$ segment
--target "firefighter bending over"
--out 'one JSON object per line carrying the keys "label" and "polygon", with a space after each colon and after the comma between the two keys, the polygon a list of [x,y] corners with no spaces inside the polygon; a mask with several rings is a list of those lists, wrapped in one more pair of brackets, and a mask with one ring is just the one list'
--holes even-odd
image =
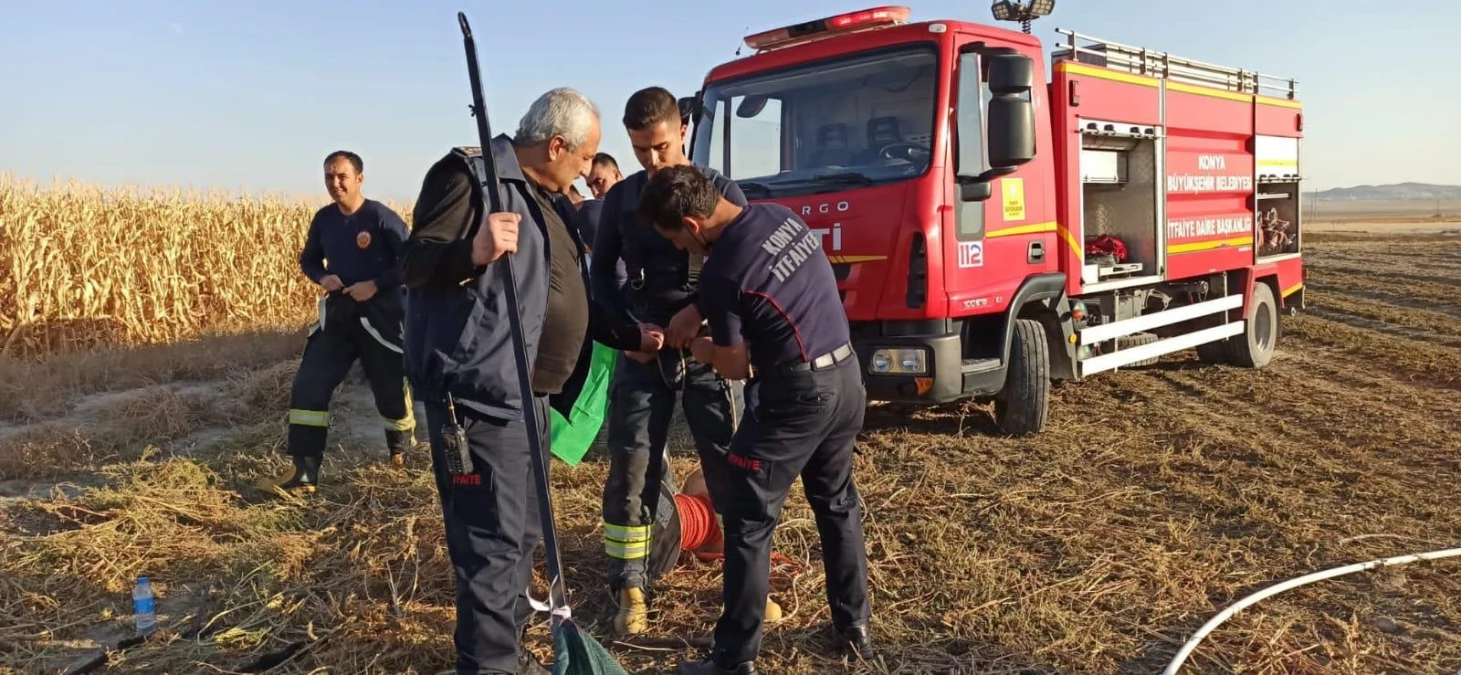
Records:
{"label": "firefighter bending over", "polygon": [[393,465],[403,465],[405,452],[415,445],[411,396],[406,382],[401,345],[404,303],[397,262],[409,233],[402,218],[382,203],[362,196],[363,162],[357,154],[343,150],[331,153],[324,162],[326,186],[334,204],[321,208],[313,218],[299,261],[302,272],[325,291],[319,302],[319,323],[311,329],[293,385],[289,414],[288,446],[295,472],[276,487],[290,491],[313,492],[317,484],[329,426],[329,406],[334,392],[356,360],[360,360],[385,427],[385,438]]}

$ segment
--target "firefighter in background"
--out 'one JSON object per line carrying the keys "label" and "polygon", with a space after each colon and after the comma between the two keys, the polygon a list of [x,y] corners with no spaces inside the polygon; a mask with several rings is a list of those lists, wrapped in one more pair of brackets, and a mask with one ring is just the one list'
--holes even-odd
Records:
{"label": "firefighter in background", "polygon": [[320,209],[313,217],[299,261],[302,272],[326,293],[319,299],[319,321],[311,330],[293,385],[288,421],[288,451],[294,463],[294,474],[275,486],[286,491],[314,492],[327,439],[329,406],[335,390],[358,358],[372,390],[376,407],[383,420],[387,445],[393,465],[404,465],[404,454],[415,445],[413,405],[404,372],[402,345],[404,298],[397,263],[409,232],[402,218],[382,203],[362,196],[363,162],[357,154],[338,150],[324,159],[325,182],[333,203]]}

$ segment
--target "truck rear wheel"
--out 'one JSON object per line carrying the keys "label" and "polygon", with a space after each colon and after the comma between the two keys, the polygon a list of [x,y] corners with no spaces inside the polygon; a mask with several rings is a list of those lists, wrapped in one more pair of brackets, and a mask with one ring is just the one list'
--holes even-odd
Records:
{"label": "truck rear wheel", "polygon": [[1267,365],[1272,358],[1279,335],[1279,319],[1277,305],[1271,288],[1264,282],[1255,282],[1253,288],[1251,317],[1245,324],[1244,332],[1227,340],[1227,356],[1230,364],[1247,368],[1261,368]]}
{"label": "truck rear wheel", "polygon": [[1004,387],[995,401],[995,413],[996,423],[1004,433],[1011,435],[1027,435],[1042,432],[1047,422],[1050,384],[1049,350],[1045,330],[1038,321],[1030,319],[1016,319],[1010,349],[1010,358]]}

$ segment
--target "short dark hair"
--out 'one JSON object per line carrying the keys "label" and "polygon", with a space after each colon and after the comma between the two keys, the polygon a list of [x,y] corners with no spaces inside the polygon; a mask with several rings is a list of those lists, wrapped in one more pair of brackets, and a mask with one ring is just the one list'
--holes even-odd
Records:
{"label": "short dark hair", "polygon": [[638,206],[638,214],[643,218],[667,230],[677,231],[683,228],[682,218],[689,216],[704,218],[709,217],[715,210],[721,198],[720,192],[715,185],[698,167],[691,165],[681,165],[661,169],[649,180],[642,193]]}
{"label": "short dark hair", "polygon": [[353,152],[342,150],[338,150],[329,154],[325,159],[323,165],[327,167],[337,159],[343,158],[348,160],[358,174],[363,173],[363,161],[359,155]]}
{"label": "short dark hair", "polygon": [[673,94],[663,87],[653,86],[636,91],[627,101],[622,122],[626,128],[633,131],[645,130],[660,122],[673,126],[682,119],[678,103]]}
{"label": "short dark hair", "polygon": [[614,157],[604,152],[599,152],[594,155],[592,162],[592,165],[605,165],[615,169],[620,169]]}

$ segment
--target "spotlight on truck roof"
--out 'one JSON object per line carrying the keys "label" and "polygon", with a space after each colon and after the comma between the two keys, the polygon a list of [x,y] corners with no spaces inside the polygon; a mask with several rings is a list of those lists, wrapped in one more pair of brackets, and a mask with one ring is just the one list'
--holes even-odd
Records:
{"label": "spotlight on truck roof", "polygon": [[1002,21],[1016,21],[1022,23],[1023,33],[1030,33],[1030,23],[1037,18],[1050,15],[1054,9],[1055,0],[996,0],[992,6],[992,12],[995,19]]}
{"label": "spotlight on truck roof", "polygon": [[[905,6],[882,6],[823,18],[770,30],[747,36],[744,40],[746,45],[752,49],[761,50],[783,47],[827,37],[838,34],[907,23],[911,10]],[[1036,0],[1043,2],[1050,0]]]}

